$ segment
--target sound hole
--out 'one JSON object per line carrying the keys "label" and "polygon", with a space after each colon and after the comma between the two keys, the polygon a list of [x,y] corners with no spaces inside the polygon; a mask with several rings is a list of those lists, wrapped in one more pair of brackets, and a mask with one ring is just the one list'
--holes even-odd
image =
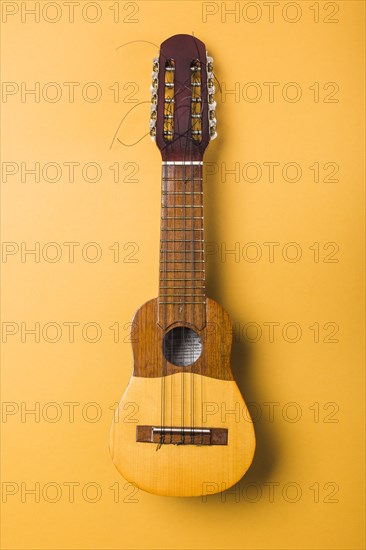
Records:
{"label": "sound hole", "polygon": [[177,366],[185,367],[191,365],[200,357],[202,350],[202,341],[199,335],[193,330],[187,327],[177,327],[172,329],[167,333],[165,335],[163,339],[163,353],[165,358],[171,363]]}

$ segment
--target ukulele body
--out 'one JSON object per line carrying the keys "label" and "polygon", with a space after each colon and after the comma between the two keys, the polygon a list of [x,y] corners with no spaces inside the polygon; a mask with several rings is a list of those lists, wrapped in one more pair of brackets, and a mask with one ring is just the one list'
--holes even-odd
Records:
{"label": "ukulele body", "polygon": [[113,461],[119,472],[130,482],[140,489],[159,495],[174,496],[196,496],[216,493],[225,490],[240,480],[251,464],[255,448],[255,438],[253,426],[248,410],[229,368],[232,336],[232,326],[227,312],[213,300],[206,298],[205,309],[205,325],[199,330],[181,322],[175,324],[179,331],[192,328],[200,340],[199,357],[189,364],[179,366],[167,360],[163,344],[166,331],[159,326],[158,299],[150,300],[137,311],[133,320],[131,335],[134,361],[133,374],[115,414],[110,437],[110,449]]}

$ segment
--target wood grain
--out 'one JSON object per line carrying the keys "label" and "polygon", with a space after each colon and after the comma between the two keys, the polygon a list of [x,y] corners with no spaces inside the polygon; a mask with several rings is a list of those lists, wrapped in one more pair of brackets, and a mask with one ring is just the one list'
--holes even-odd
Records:
{"label": "wood grain", "polygon": [[[228,430],[224,428],[210,428],[210,433],[184,433],[181,431],[177,433],[167,433],[162,437],[160,434],[153,431],[154,426],[136,425],[136,441],[139,442],[168,444],[191,445],[227,445],[228,439]],[[176,429],[180,430],[180,426]]]}
{"label": "wood grain", "polygon": [[162,341],[165,331],[158,325],[158,299],[151,300],[143,305],[135,314],[132,325],[132,343],[134,359],[133,375],[137,377],[145,377],[152,378],[184,372],[190,372],[224,380],[233,380],[230,364],[230,356],[232,337],[232,325],[228,314],[218,303],[211,299],[205,298],[205,312],[206,322],[204,327],[199,331],[194,325],[178,321],[171,324],[169,328],[176,326],[188,326],[196,330],[202,341],[202,353],[196,362],[187,367],[178,367],[164,359]]}
{"label": "wood grain", "polygon": [[[157,323],[158,299],[147,302],[134,316],[133,335],[134,372],[129,385],[117,409],[111,432],[110,447],[113,460],[120,473],[129,481],[142,489],[159,495],[194,496],[219,492],[225,490],[239,480],[251,464],[255,447],[255,437],[252,423],[248,410],[232,375],[229,362],[231,345],[231,324],[227,312],[213,300],[206,298],[206,326],[199,332],[203,342],[202,355],[192,366],[182,368],[163,361],[162,348],[162,339],[164,332]],[[157,445],[136,441],[136,426],[170,426],[219,428],[227,430],[227,445],[163,445],[157,450]]]}
{"label": "wood grain", "polygon": [[[185,373],[162,378],[145,378],[133,376],[116,412],[110,436],[110,448],[113,461],[118,470],[129,482],[146,491],[165,496],[196,496],[215,493],[225,490],[241,479],[252,462],[255,446],[255,436],[249,413],[235,382],[227,380],[220,380],[195,374]],[[136,442],[136,425],[162,425],[162,395],[164,406],[163,420],[165,425],[190,425],[228,429],[228,445],[163,445],[157,451],[157,445]],[[181,394],[183,386],[185,394],[185,405],[182,410]]]}
{"label": "wood grain", "polygon": [[[191,35],[180,34],[169,38],[160,45],[159,66],[157,98],[156,143],[161,152],[163,160],[201,160],[210,139],[208,116],[208,96],[206,62],[206,48],[204,43]],[[201,78],[201,88],[202,102],[201,106],[202,118],[202,138],[200,142],[195,142],[191,136],[191,129],[192,125],[191,118],[191,62],[198,59],[202,67]],[[168,142],[164,139],[164,103],[162,99],[165,95],[165,66],[167,60],[174,60],[175,68],[175,79],[174,98],[175,102],[174,115],[174,139]]]}

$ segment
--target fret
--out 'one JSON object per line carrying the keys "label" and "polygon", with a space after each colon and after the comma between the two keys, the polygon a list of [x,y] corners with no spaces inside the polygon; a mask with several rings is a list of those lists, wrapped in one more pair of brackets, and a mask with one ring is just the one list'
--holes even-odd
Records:
{"label": "fret", "polygon": [[188,221],[192,219],[204,219],[203,216],[190,216],[184,217],[166,216],[162,216],[161,219],[169,219],[180,220],[184,220]]}
{"label": "fret", "polygon": [[200,296],[197,294],[180,294],[182,295],[176,294],[160,294],[160,297],[163,298],[202,298],[202,296]]}
{"label": "fret", "polygon": [[[189,286],[185,286],[185,284],[182,288],[186,290],[193,290],[194,288],[195,287]],[[169,279],[167,280],[173,283],[179,279]],[[203,283],[205,282],[203,278],[196,282],[200,282]],[[199,290],[203,293],[205,292],[205,289],[203,288]],[[171,288],[170,285],[169,288]],[[165,282],[167,282],[166,280]]]}
{"label": "fret", "polygon": [[[197,242],[200,246],[204,246],[203,234],[196,234],[197,238],[191,235],[193,231],[197,231],[199,230],[193,227],[189,227],[185,229],[179,229],[180,231],[184,231],[187,233],[180,235],[175,232],[171,235],[167,233],[162,233],[166,229],[163,227],[161,227],[161,243],[168,242],[168,243],[181,242],[195,243]],[[187,239],[180,241],[179,239],[175,239],[175,237],[181,237]],[[177,245],[177,247],[183,246],[185,245]],[[162,243],[160,246],[164,246]],[[166,231],[171,231],[170,229]]]}
{"label": "fret", "polygon": [[171,195],[193,195],[203,195],[203,192],[201,191],[162,191],[162,194]]}
{"label": "fret", "polygon": [[[164,250],[166,249],[159,251],[162,253],[170,253],[174,254],[177,253],[181,254],[192,253],[204,253],[204,250]],[[171,240],[170,242],[172,242]]]}
{"label": "fret", "polygon": [[[205,229],[201,228],[162,228],[162,230],[167,231],[202,231]],[[163,219],[165,219],[164,217]],[[189,219],[188,217],[187,219]]]}
{"label": "fret", "polygon": [[203,165],[203,161],[163,161],[162,163],[163,167],[166,166],[183,166],[187,165],[191,166],[196,165],[201,166]]}
{"label": "fret", "polygon": [[202,181],[200,180],[187,181],[187,179],[181,180],[183,181],[178,182],[178,180],[167,180],[163,181],[162,190],[163,191],[167,192],[167,194],[172,193],[170,194],[178,193],[187,194],[191,194],[195,192],[198,193],[202,191]]}
{"label": "fret", "polygon": [[168,278],[164,278],[160,277],[160,281],[170,281],[174,282],[179,281],[192,282],[190,283],[200,282],[198,281],[204,282],[204,279],[195,279],[193,280],[189,278],[172,278],[174,279]]}
{"label": "fret", "polygon": [[[174,289],[174,288],[193,291],[197,290],[199,296],[200,293],[204,293],[205,289],[204,283],[202,286],[191,286],[187,285],[183,284],[185,285],[178,287],[167,285],[160,286],[160,289],[166,290],[167,289]],[[168,279],[162,282],[169,282],[174,283],[180,279]],[[205,281],[201,279],[196,282],[205,283]]]}
{"label": "fret", "polygon": [[[191,282],[193,280],[191,279],[164,279],[163,282],[160,278],[160,282],[169,283],[167,282],[174,283],[177,281],[181,281],[187,283]],[[196,279],[195,282],[199,283],[203,283],[201,287],[197,287],[200,291],[206,287],[204,286],[205,280],[203,279]],[[187,290],[194,290],[196,287],[194,286],[189,286],[185,284],[180,287],[176,287],[179,288],[184,288]],[[167,285],[166,288],[174,288],[169,285]],[[161,287],[159,288],[163,288],[165,287]]]}
{"label": "fret", "polygon": [[192,264],[199,263],[205,263],[205,260],[201,259],[197,260],[167,260],[163,262],[167,264],[173,263],[184,264],[190,263]]}
{"label": "fret", "polygon": [[[162,204],[161,207],[164,208],[170,208],[174,210],[174,209],[181,208],[203,208],[203,204]],[[190,220],[188,219],[191,217],[189,213],[188,212],[188,216],[186,216],[186,219]]]}
{"label": "fret", "polygon": [[[187,285],[183,285],[182,287],[178,287],[184,290],[191,291],[196,290],[197,288],[198,294],[204,292],[204,286],[200,287],[191,286]],[[173,283],[178,280],[176,279],[172,279],[174,278],[164,281],[165,283],[169,282]],[[206,282],[202,279],[200,279],[196,281],[203,284]],[[168,285],[166,288],[171,289],[172,287]],[[162,288],[164,287],[159,287]]]}
{"label": "fret", "polygon": [[188,183],[202,182],[203,180],[203,178],[194,177],[193,179],[187,176],[188,177],[182,178],[164,178],[163,176],[162,181],[163,183],[168,182],[172,182],[174,183],[179,182],[183,182],[181,181]]}
{"label": "fret", "polygon": [[189,242],[194,244],[199,243],[203,244],[202,243],[204,242],[203,239],[194,239],[196,240],[188,239],[160,239],[161,242],[166,242],[170,243],[179,242]]}
{"label": "fret", "polygon": [[203,208],[203,205],[188,205],[184,204],[186,205],[162,205],[162,208]]}
{"label": "fret", "polygon": [[200,272],[204,273],[206,271],[204,270],[191,270],[177,269],[179,270],[171,269],[160,269],[160,272],[182,272],[191,273]]}
{"label": "fret", "polygon": [[[165,286],[160,286],[161,289],[173,289],[171,290],[178,289],[183,289],[187,288],[183,285],[181,286],[171,286],[167,285]],[[193,290],[200,290],[205,288],[206,287],[202,285],[202,286],[189,287],[186,289]],[[175,282],[177,279],[172,280]]]}
{"label": "fret", "polygon": [[159,299],[159,305],[162,304],[176,305],[197,304],[206,304],[206,301],[196,302],[195,300],[194,302],[190,301],[186,302],[188,301],[183,302],[161,301]]}

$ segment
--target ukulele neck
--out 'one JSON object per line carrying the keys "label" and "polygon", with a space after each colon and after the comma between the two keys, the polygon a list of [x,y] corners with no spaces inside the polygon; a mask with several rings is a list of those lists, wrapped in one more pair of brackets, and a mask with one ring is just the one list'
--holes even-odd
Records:
{"label": "ukulele neck", "polygon": [[204,246],[203,192],[202,161],[190,161],[164,161],[162,168],[162,197],[161,220],[160,257],[159,286],[159,323],[164,329],[175,322],[195,325],[198,329],[204,327],[205,315],[205,269]]}

